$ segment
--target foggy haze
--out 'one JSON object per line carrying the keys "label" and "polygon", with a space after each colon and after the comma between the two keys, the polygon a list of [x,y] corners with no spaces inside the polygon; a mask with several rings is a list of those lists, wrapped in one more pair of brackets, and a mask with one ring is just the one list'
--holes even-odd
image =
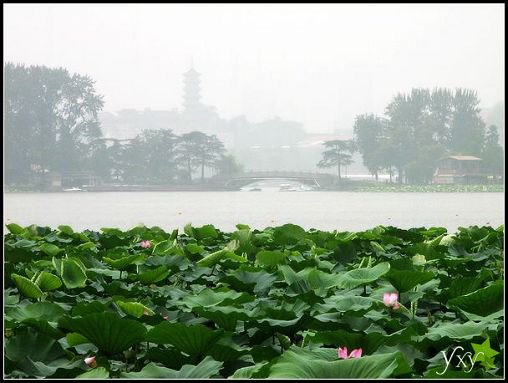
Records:
{"label": "foggy haze", "polygon": [[330,132],[334,129],[352,129],[354,116],[363,113],[381,113],[394,94],[410,91],[411,87],[465,87],[477,90],[483,108],[489,108],[504,99],[504,5],[160,5],[8,5],[4,6],[4,56],[7,61],[66,68],[70,71],[89,75],[95,80],[97,91],[105,96],[105,112],[126,108],[164,110],[182,107],[182,75],[192,64],[201,73],[203,103],[215,106],[222,117],[229,118],[242,115],[254,123],[277,116],[302,123],[308,132]]}
{"label": "foggy haze", "polygon": [[504,371],[505,159],[504,44],[504,5],[464,4],[93,4],[11,4],[4,6],[3,136],[4,162],[4,376],[10,379],[288,379],[500,379]]}

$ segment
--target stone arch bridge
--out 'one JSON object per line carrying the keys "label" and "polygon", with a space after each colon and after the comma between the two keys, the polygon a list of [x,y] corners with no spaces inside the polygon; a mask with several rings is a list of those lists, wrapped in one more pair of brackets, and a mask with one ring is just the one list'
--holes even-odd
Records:
{"label": "stone arch bridge", "polygon": [[210,182],[215,184],[224,186],[230,189],[239,189],[244,186],[257,181],[264,180],[288,180],[297,181],[304,184],[315,187],[319,189],[328,187],[334,183],[336,177],[334,175],[325,173],[300,172],[282,171],[254,171],[250,172],[242,173],[231,175],[221,175],[215,176],[210,179]]}

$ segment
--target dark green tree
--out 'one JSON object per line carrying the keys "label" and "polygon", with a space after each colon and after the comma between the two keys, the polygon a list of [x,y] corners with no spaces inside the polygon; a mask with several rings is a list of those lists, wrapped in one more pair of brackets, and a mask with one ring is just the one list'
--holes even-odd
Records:
{"label": "dark green tree", "polygon": [[27,66],[19,64],[7,63],[4,65],[5,93],[4,101],[5,117],[6,159],[7,165],[6,183],[17,182],[29,182],[32,168],[40,168],[46,171],[54,170],[61,171],[82,169],[91,149],[91,143],[102,135],[97,114],[103,108],[103,99],[94,88],[94,82],[91,78],[77,74],[72,75],[63,68],[54,69],[43,66]]}
{"label": "dark green tree", "polygon": [[147,147],[141,135],[138,135],[129,142],[119,143],[111,148],[115,150],[115,163],[117,164],[115,173],[116,177],[129,184],[143,184],[147,182],[146,170],[148,165],[147,160]]}
{"label": "dark green tree", "polygon": [[24,66],[15,65],[11,63],[7,63],[4,67],[4,87],[5,91],[4,104],[4,118],[5,182],[8,184],[17,183],[15,184],[28,183],[32,172],[31,168],[34,154],[32,148],[34,127],[37,122],[37,116],[29,110],[29,105],[37,103],[37,93],[31,85],[30,77],[27,70]]}
{"label": "dark green tree", "polygon": [[436,88],[431,91],[429,102],[430,102],[429,109],[429,113],[427,121],[433,140],[438,143],[444,148],[449,149],[451,141],[451,124],[453,116],[453,93],[450,89],[444,88]]}
{"label": "dark green tree", "polygon": [[491,124],[487,129],[485,140],[481,155],[482,161],[482,169],[486,172],[498,177],[503,175],[504,171],[504,153],[503,149],[499,144],[499,135],[497,126]]}
{"label": "dark green tree", "polygon": [[472,90],[459,88],[455,92],[453,99],[453,117],[451,122],[450,139],[450,151],[455,154],[461,154],[477,156],[481,155],[484,139],[484,133],[485,125],[480,115],[480,110],[479,105],[480,101],[477,96],[477,92]]}
{"label": "dark green tree", "polygon": [[145,160],[147,164],[147,177],[150,183],[172,183],[176,175],[176,153],[175,151],[178,139],[170,130],[162,129],[158,130],[150,130],[144,131],[142,142],[143,142],[146,152]]}
{"label": "dark green tree", "polygon": [[491,168],[499,160],[499,148],[487,143],[496,139],[496,135],[492,131],[489,138],[484,140],[484,123],[480,115],[479,100],[475,91],[466,89],[458,89],[454,92],[445,88],[426,89],[416,88],[407,94],[398,93],[385,109],[386,120],[381,123],[381,119],[373,115],[361,115],[356,117],[354,129],[356,141],[363,158],[364,163],[373,174],[384,168],[389,170],[391,179],[391,167],[397,168],[399,182],[422,183],[431,182],[438,160],[446,154],[483,155],[489,159],[484,163]]}
{"label": "dark green tree", "polygon": [[112,157],[106,141],[103,139],[97,139],[90,143],[90,149],[89,156],[86,162],[85,167],[89,170],[93,171],[95,175],[99,177],[103,182],[107,182],[111,181],[111,171],[113,167],[114,161]]}
{"label": "dark green tree", "polygon": [[225,151],[223,143],[214,135],[206,135],[204,132],[194,131],[182,135],[178,141],[176,158],[177,162],[183,170],[185,176],[188,181],[192,181],[192,175],[193,171],[199,168],[201,169],[201,182],[204,182],[205,167],[209,167],[214,168],[217,162],[221,157]]}
{"label": "dark green tree", "polygon": [[383,156],[387,153],[383,153],[381,144],[383,140],[385,132],[386,124],[383,119],[372,114],[364,114],[356,117],[354,125],[354,131],[356,147],[357,147],[362,156],[363,162],[371,174],[375,175],[377,181],[379,172],[383,167]]}
{"label": "dark green tree", "polygon": [[353,141],[345,140],[333,140],[324,142],[325,150],[322,154],[322,159],[318,162],[317,166],[321,168],[328,168],[336,166],[337,168],[337,173],[338,181],[342,180],[341,179],[341,166],[346,166],[352,164],[352,155],[355,150],[355,146]]}
{"label": "dark green tree", "polygon": [[378,150],[379,152],[381,167],[389,173],[389,180],[391,184],[393,181],[394,169],[396,168],[395,164],[397,163],[396,152],[394,146],[389,137],[384,136],[380,141]]}
{"label": "dark green tree", "polygon": [[232,175],[243,172],[243,167],[237,160],[234,156],[229,154],[230,155],[222,155],[220,159],[218,159],[215,165],[218,174],[223,175]]}
{"label": "dark green tree", "polygon": [[165,129],[157,130],[145,130],[124,147],[121,163],[123,164],[123,177],[126,181],[151,184],[169,184],[174,182],[177,172],[176,153],[176,147],[178,140],[171,130]]}
{"label": "dark green tree", "polygon": [[387,107],[385,113],[389,119],[389,123],[386,130],[386,136],[388,140],[388,146],[392,151],[391,156],[394,167],[397,169],[399,182],[402,183],[407,176],[407,166],[413,159],[420,143],[427,142],[432,135],[425,124],[426,120],[426,112],[429,104],[430,94],[428,90],[422,89],[412,89],[410,94],[399,94],[395,96]]}
{"label": "dark green tree", "polygon": [[439,144],[433,143],[434,144],[423,145],[418,148],[410,162],[406,166],[407,182],[413,184],[426,184],[431,182],[438,163],[439,159],[444,156],[445,152],[443,148]]}
{"label": "dark green tree", "polygon": [[[111,178],[115,183],[132,180],[130,170],[136,165],[133,161],[131,149],[133,148],[134,139],[123,139],[125,140],[115,139],[112,145],[108,147],[108,153],[111,160],[112,166],[110,170]],[[134,182],[138,181],[134,176]]]}

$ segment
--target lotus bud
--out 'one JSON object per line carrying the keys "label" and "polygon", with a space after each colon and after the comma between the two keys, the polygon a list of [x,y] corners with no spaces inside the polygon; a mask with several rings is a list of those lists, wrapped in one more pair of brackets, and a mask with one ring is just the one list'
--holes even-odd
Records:
{"label": "lotus bud", "polygon": [[348,359],[348,352],[347,347],[339,347],[337,351],[338,357],[342,359]]}
{"label": "lotus bud", "polygon": [[347,347],[339,347],[337,351],[338,357],[341,359],[359,358],[361,357],[363,352],[362,348],[355,349],[354,348],[348,356],[348,351]]}
{"label": "lotus bud", "polygon": [[85,364],[92,368],[95,368],[97,365],[96,358],[95,356],[91,356],[84,359]]}
{"label": "lotus bud", "polygon": [[390,307],[394,309],[396,309],[400,308],[400,304],[398,302],[398,293],[394,292],[396,293],[384,293],[383,298],[383,304],[384,302],[385,306]]}
{"label": "lotus bud", "polygon": [[151,242],[148,240],[143,240],[142,242],[141,240],[140,246],[144,248],[150,248],[151,246]]}
{"label": "lotus bud", "polygon": [[425,256],[420,254],[416,254],[416,255],[412,257],[413,265],[418,266],[423,266],[426,264],[426,260]]}

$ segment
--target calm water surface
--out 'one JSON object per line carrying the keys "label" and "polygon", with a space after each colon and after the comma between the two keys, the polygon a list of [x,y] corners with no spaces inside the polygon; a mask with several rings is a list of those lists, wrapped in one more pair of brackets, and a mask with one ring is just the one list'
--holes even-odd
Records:
{"label": "calm water surface", "polygon": [[234,230],[236,224],[243,223],[259,229],[289,223],[295,223],[307,229],[312,228],[327,230],[365,230],[381,224],[407,228],[425,226],[442,226],[453,232],[460,226],[489,225],[496,227],[504,222],[504,193],[380,193],[340,192],[285,192],[273,191],[250,192],[113,192],[97,193],[93,192],[31,193],[4,193],[4,223],[16,222],[21,225],[37,224],[53,227],[63,224],[67,224],[78,230],[112,227],[127,229],[141,223],[150,226],[159,226],[166,230],[181,228],[190,221],[193,225],[213,224],[224,231]]}

